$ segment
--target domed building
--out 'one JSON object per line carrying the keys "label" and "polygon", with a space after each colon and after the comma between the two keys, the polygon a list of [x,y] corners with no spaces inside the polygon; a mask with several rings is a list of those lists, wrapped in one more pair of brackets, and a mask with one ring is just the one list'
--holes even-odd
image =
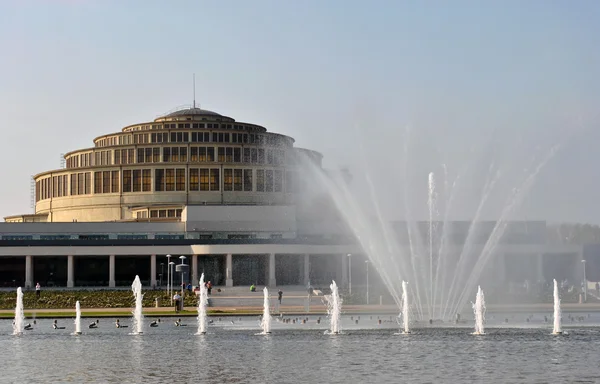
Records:
{"label": "domed building", "polygon": [[21,285],[31,288],[36,280],[47,286],[128,286],[137,274],[146,286],[164,286],[170,255],[184,256],[192,266],[187,281],[196,282],[203,271],[215,285],[300,285],[330,281],[332,276],[341,281],[347,253],[355,252],[356,246],[339,220],[327,221],[327,209],[311,200],[311,192],[305,186],[311,184],[302,174],[300,164],[320,170],[323,156],[315,151],[294,147],[294,138],[272,132],[257,124],[241,122],[224,115],[193,106],[179,109],[151,121],[126,126],[119,131],[95,137],[92,147],[74,150],[64,155],[66,167],[35,174],[35,213],[6,217],[0,228],[0,286]]}
{"label": "domed building", "polygon": [[[294,162],[296,151],[293,138],[272,132],[259,125],[241,122],[211,111],[193,107],[178,110],[149,122],[139,123],[125,127],[119,132],[107,134],[94,138],[94,147],[74,150],[65,155],[66,169],[46,171],[35,176],[36,200],[35,209],[36,221],[58,222],[79,221],[87,222],[144,220],[155,221],[175,220],[180,217],[186,205],[260,205],[277,206],[293,204],[298,184]],[[316,152],[304,150],[320,168],[322,155]],[[6,221],[18,221],[21,217],[9,217]]]}

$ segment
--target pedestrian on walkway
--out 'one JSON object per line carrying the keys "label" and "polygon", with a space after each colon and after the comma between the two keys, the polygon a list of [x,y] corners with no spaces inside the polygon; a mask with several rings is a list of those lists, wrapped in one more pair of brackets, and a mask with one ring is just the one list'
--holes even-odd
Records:
{"label": "pedestrian on walkway", "polygon": [[35,288],[36,292],[36,296],[39,300],[41,293],[41,286],[39,282],[38,281]]}
{"label": "pedestrian on walkway", "polygon": [[278,299],[280,306],[282,302],[282,299],[283,293],[281,289],[279,289],[278,292]]}

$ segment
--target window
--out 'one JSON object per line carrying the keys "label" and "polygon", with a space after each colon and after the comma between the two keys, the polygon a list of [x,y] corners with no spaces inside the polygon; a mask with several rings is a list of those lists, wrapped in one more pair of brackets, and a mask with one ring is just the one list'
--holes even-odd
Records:
{"label": "window", "polygon": [[151,190],[151,170],[149,169],[144,169],[142,172],[142,191],[145,192],[150,192]]}
{"label": "window", "polygon": [[233,189],[233,170],[231,169],[224,169],[223,184],[223,190],[226,191],[232,191]]}
{"label": "window", "polygon": [[243,183],[244,191],[252,191],[253,186],[252,185],[252,170],[250,169],[244,169],[243,172]]}
{"label": "window", "polygon": [[174,191],[175,189],[175,170],[173,169],[166,169],[165,172],[166,176],[165,177],[165,190],[168,191]]}
{"label": "window", "polygon": [[134,163],[135,149],[132,148],[127,150],[128,156],[127,154],[128,159],[127,164],[132,164]]}
{"label": "window", "polygon": [[64,175],[63,178],[63,196],[68,196],[68,175]]}
{"label": "window", "polygon": [[152,148],[152,160],[155,164],[156,163],[160,162],[160,148],[156,147],[158,148]]}
{"label": "window", "polygon": [[190,162],[198,162],[198,147],[191,147],[190,150]]}
{"label": "window", "polygon": [[181,147],[179,151],[180,155],[180,161],[183,162],[187,162],[187,147]]}
{"label": "window", "polygon": [[154,190],[157,191],[165,191],[164,169],[155,169],[155,186]]}
{"label": "window", "polygon": [[235,148],[233,148],[233,161],[237,163],[240,163],[241,161],[241,148],[237,147]]}
{"label": "window", "polygon": [[241,169],[235,169],[234,172],[234,190],[237,191],[242,191],[242,178],[243,170]]}
{"label": "window", "polygon": [[266,170],[265,173],[265,191],[268,192],[272,192],[273,190],[273,170]]}
{"label": "window", "polygon": [[218,162],[225,162],[225,148],[223,147],[218,147]]}
{"label": "window", "polygon": [[178,162],[180,161],[179,156],[179,147],[172,147],[171,150],[171,161],[174,162]]}
{"label": "window", "polygon": [[200,190],[203,191],[209,191],[209,169],[200,169],[200,178],[199,176],[200,182]]}
{"label": "window", "polygon": [[274,173],[274,192],[282,192],[283,190],[283,171],[281,170],[275,170]]}
{"label": "window", "polygon": [[245,163],[249,163],[251,162],[250,149],[251,148],[244,148],[243,151],[243,162]]}
{"label": "window", "polygon": [[258,149],[258,163],[260,164],[264,164],[265,162],[265,150],[261,148],[262,149]]}
{"label": "window", "polygon": [[206,151],[207,156],[206,161],[210,162],[214,162],[215,160],[215,154],[214,147],[208,147],[206,148],[207,152]]}
{"label": "window", "polygon": [[137,151],[137,163],[144,163],[144,149],[142,148],[138,148]]}
{"label": "window", "polygon": [[184,191],[186,190],[185,177],[185,169],[177,169],[176,172],[176,190],[179,191]]}
{"label": "window", "polygon": [[83,195],[84,193],[85,184],[84,175],[83,173],[78,173],[77,177],[78,181],[77,188],[77,194],[79,195]]}
{"label": "window", "polygon": [[142,177],[141,170],[133,170],[133,192],[139,192],[141,191]]}
{"label": "window", "polygon": [[111,172],[109,171],[103,171],[102,184],[103,184],[102,189],[102,193],[110,193],[111,189]]}
{"label": "window", "polygon": [[166,147],[164,148],[163,149],[163,162],[170,162],[171,160],[171,149],[170,147]]}
{"label": "window", "polygon": [[267,164],[272,165],[273,163],[273,151],[272,149],[268,149],[267,152]]}
{"label": "window", "polygon": [[226,150],[226,154],[225,161],[230,163],[233,162],[233,148],[231,147],[226,147],[225,150]]}
{"label": "window", "polygon": [[192,191],[198,191],[199,189],[199,170],[196,168],[190,168],[189,171],[189,190]]}
{"label": "window", "polygon": [[97,194],[102,193],[102,172],[94,172],[94,193]]}
{"label": "window", "polygon": [[153,160],[153,153],[152,148],[145,148],[145,163],[151,163]]}
{"label": "window", "polygon": [[254,165],[255,164],[258,162],[257,156],[257,149],[255,148],[251,148],[251,161]]}
{"label": "window", "polygon": [[131,192],[132,190],[132,171],[130,170],[123,170],[123,186],[122,188],[123,192]]}
{"label": "window", "polygon": [[265,190],[265,170],[256,170],[256,191],[260,192],[264,192]]}
{"label": "window", "polygon": [[119,177],[119,171],[112,171],[111,174],[112,179],[111,188],[111,192],[114,193],[118,193],[119,191],[119,186],[120,182]]}
{"label": "window", "polygon": [[213,191],[219,191],[220,189],[220,176],[219,169],[210,169],[210,190]]}

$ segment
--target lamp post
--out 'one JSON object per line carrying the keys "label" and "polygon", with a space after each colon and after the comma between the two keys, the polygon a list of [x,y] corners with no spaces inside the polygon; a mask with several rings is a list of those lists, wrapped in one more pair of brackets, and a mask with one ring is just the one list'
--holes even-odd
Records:
{"label": "lamp post", "polygon": [[162,277],[164,274],[164,263],[160,263],[161,267],[161,273],[159,277],[159,286],[162,287]]}
{"label": "lamp post", "polygon": [[369,305],[369,260],[365,260],[366,266],[366,304]]}
{"label": "lamp post", "polygon": [[171,255],[169,254],[167,255],[166,256],[168,260],[167,263],[167,293],[170,297],[170,269],[169,264],[170,266],[170,261]]}
{"label": "lamp post", "polygon": [[181,293],[182,299],[183,301],[184,293],[184,289],[185,287],[184,282],[184,278],[185,270],[183,267],[183,265],[185,265],[185,261],[186,257],[182,255],[178,258],[181,260],[181,264],[180,264],[182,267],[180,267],[181,277]]}
{"label": "lamp post", "polygon": [[170,277],[170,281],[168,291],[169,292],[168,294],[170,298],[171,304],[171,305],[173,304],[172,291],[173,272],[173,265],[175,265],[175,262],[172,262],[172,261],[168,263],[169,265]]}
{"label": "lamp post", "polygon": [[352,293],[352,271],[351,264],[352,254],[347,254],[348,259],[349,263],[349,286],[348,284],[349,290],[349,294],[351,297]]}
{"label": "lamp post", "polygon": [[587,302],[587,288],[586,269],[586,260],[584,259],[580,261],[583,263],[583,273],[584,291],[584,302]]}

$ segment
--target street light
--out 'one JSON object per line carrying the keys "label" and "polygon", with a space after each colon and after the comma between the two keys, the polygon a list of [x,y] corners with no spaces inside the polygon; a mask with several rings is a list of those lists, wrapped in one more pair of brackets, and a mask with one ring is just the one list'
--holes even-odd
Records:
{"label": "street light", "polygon": [[184,291],[185,287],[184,282],[184,276],[189,270],[189,265],[185,264],[185,261],[186,257],[182,255],[178,258],[181,260],[181,264],[177,265],[176,266],[176,271],[181,273],[181,309],[182,311],[184,307],[183,303],[184,297]]}
{"label": "street light", "polygon": [[[167,270],[167,293],[170,297],[170,268],[168,265]],[[170,260],[171,256],[170,254],[166,255],[166,256],[168,260],[167,264],[170,265]]]}
{"label": "street light", "polygon": [[583,263],[583,271],[584,289],[584,302],[587,302],[587,288],[586,269],[586,260],[584,259],[580,261]]}
{"label": "street light", "polygon": [[168,271],[170,271],[170,282],[168,286],[168,294],[170,298],[171,304],[171,305],[173,304],[172,289],[173,271],[173,265],[175,265],[175,263],[173,262],[169,262],[169,267]]}
{"label": "street light", "polygon": [[366,304],[369,305],[369,260],[365,260],[366,266]]}
{"label": "street light", "polygon": [[347,254],[347,255],[349,262],[349,294],[351,297],[352,293],[352,276],[351,259],[352,254]]}

